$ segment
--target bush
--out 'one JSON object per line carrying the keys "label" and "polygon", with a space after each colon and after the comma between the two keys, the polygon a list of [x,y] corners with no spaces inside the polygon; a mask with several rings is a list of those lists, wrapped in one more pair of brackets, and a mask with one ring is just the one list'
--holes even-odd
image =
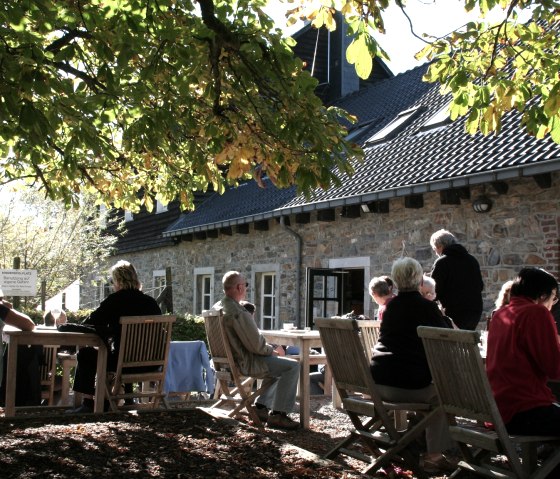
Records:
{"label": "bush", "polygon": [[188,341],[201,340],[206,342],[206,333],[204,323],[204,318],[190,314],[183,316],[177,315],[177,319],[173,326],[172,337],[172,341]]}

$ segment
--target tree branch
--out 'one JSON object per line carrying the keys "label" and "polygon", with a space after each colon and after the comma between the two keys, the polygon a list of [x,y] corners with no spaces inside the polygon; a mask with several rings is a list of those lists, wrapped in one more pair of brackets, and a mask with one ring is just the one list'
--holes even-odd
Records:
{"label": "tree branch", "polygon": [[64,62],[52,62],[52,65],[61,70],[71,74],[81,79],[91,88],[96,91],[103,90],[105,89],[105,85],[104,85],[95,78],[83,72]]}
{"label": "tree branch", "polygon": [[74,29],[69,31],[64,35],[58,39],[54,41],[48,46],[45,49],[46,51],[51,52],[56,52],[60,51],[63,47],[68,45],[76,38],[91,38],[92,36],[88,32],[79,30],[78,29]]}

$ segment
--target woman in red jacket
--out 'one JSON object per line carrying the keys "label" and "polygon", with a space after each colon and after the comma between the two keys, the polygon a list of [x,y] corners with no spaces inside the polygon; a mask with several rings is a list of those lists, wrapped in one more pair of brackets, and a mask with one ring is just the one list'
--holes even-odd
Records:
{"label": "woman in red jacket", "polygon": [[519,273],[512,286],[510,302],[494,312],[488,338],[487,371],[490,383],[500,412],[509,434],[532,435],[557,435],[560,430],[560,407],[555,403],[556,399],[547,384],[548,379],[560,379],[560,347],[553,317],[550,312],[551,307],[558,299],[558,282],[552,275],[540,268],[524,268]]}

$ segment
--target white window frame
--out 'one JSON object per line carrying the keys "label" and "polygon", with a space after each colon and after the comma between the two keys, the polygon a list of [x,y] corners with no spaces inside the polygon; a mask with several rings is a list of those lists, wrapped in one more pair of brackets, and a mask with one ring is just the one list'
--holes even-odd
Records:
{"label": "white window frame", "polygon": [[[262,272],[260,275],[260,302],[259,314],[261,326],[262,328],[266,329],[272,328],[273,330],[276,322],[277,324],[276,307],[276,299],[277,289],[276,285],[277,281],[277,274],[274,272]],[[272,291],[269,293],[265,291],[266,278],[272,278]],[[271,311],[265,311],[266,298],[270,299],[271,307]],[[265,324],[268,320],[269,324]]]}
{"label": "white window frame", "polygon": [[270,327],[273,329],[280,329],[280,310],[279,306],[280,302],[281,278],[279,264],[261,264],[252,266],[250,289],[251,298],[247,298],[256,305],[256,310],[255,319],[260,328],[263,328],[263,323],[264,295],[263,291],[264,277],[270,275],[274,275],[274,289],[272,293],[273,301],[273,315],[271,318]]}
{"label": "white window frame", "polygon": [[125,222],[130,222],[134,220],[132,211],[128,210],[125,210],[124,213],[124,218]]}
{"label": "white window frame", "polygon": [[441,128],[451,123],[450,112],[450,107],[451,101],[433,115],[424,123],[420,129],[421,132],[431,131],[437,129]]}
{"label": "white window frame", "polygon": [[386,140],[394,133],[405,126],[420,109],[420,107],[416,107],[402,112],[397,115],[389,124],[373,135],[367,140],[366,144],[378,143],[382,142]]}
{"label": "white window frame", "polygon": [[[200,314],[204,308],[204,299],[208,297],[209,301],[208,302],[210,309],[215,302],[214,297],[214,278],[215,272],[213,267],[194,268],[193,281],[194,279],[193,290],[194,294],[193,301],[193,314]],[[209,282],[209,290],[205,290],[205,284],[208,284]],[[209,279],[208,283],[203,280]]]}

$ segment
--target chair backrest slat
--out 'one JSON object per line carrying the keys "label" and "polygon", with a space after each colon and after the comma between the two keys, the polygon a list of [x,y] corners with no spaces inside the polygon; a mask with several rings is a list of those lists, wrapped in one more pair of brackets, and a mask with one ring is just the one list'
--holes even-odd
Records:
{"label": "chair backrest slat", "polygon": [[360,330],[360,334],[364,348],[365,353],[368,360],[372,357],[373,353],[373,349],[379,339],[380,329],[381,325],[381,321],[377,320],[358,320],[357,324]]}

